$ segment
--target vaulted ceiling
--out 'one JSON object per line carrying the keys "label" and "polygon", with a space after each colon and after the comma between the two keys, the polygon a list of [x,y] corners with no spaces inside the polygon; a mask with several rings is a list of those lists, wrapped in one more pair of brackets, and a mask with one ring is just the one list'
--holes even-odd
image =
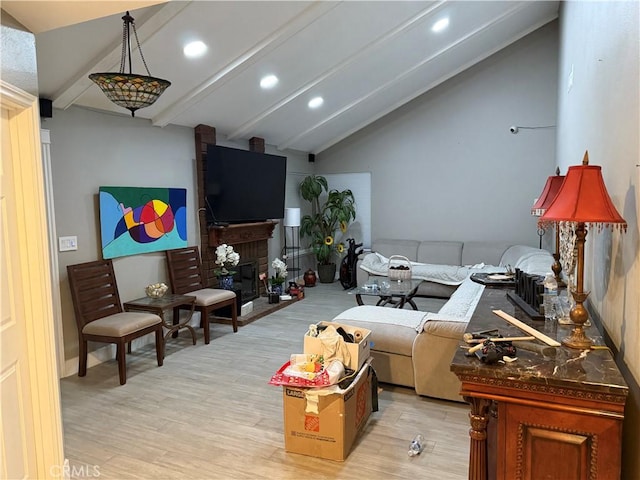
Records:
{"label": "vaulted ceiling", "polygon": [[[123,9],[144,6],[132,11],[142,50],[151,74],[173,83],[153,106],[136,111],[136,117],[146,118],[159,128],[171,124],[193,127],[199,124],[215,126],[219,134],[237,141],[259,136],[279,148],[318,153],[365,126],[556,18],[559,2],[533,1],[256,1],[82,2],[2,2],[2,8],[36,33],[39,96],[53,100],[54,107],[63,109],[76,105],[128,115],[127,111],[111,103],[87,76],[93,72],[118,71],[120,63]],[[186,58],[182,48],[192,40],[203,41],[208,50],[199,58]],[[277,75],[278,83],[270,89],[260,88],[260,80],[267,75]],[[133,73],[146,73],[139,56],[134,52]],[[434,23],[446,18],[449,25],[439,32],[433,32]],[[325,101],[314,110],[307,105],[316,96]],[[93,2],[103,10],[84,11]],[[56,24],[61,9],[67,12]]]}

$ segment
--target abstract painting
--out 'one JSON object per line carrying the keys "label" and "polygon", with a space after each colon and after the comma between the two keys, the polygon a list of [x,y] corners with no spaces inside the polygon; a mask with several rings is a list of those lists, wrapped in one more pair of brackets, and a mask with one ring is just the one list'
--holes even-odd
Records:
{"label": "abstract painting", "polygon": [[183,247],[187,246],[186,209],[186,189],[170,188],[120,187],[106,186],[99,188],[99,198],[100,220],[103,258],[106,259]]}

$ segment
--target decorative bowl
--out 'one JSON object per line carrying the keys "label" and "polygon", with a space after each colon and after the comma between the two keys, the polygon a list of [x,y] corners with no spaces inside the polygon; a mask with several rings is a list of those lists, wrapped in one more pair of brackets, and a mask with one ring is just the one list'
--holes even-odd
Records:
{"label": "decorative bowl", "polygon": [[158,283],[149,285],[145,288],[145,292],[148,297],[153,298],[160,298],[165,295],[168,290],[168,286],[163,283]]}

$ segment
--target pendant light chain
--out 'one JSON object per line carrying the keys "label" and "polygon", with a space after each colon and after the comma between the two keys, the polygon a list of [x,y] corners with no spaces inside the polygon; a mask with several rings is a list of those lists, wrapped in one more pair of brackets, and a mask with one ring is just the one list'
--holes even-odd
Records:
{"label": "pendant light chain", "polygon": [[[124,73],[126,71],[124,70],[125,66],[127,53],[128,48],[126,47],[129,45],[127,32],[128,28],[126,19],[126,16],[122,19],[126,21],[123,22],[122,43],[121,58],[120,69],[120,73]],[[127,14],[128,16],[128,11]],[[130,52],[129,55],[130,57]]]}
{"label": "pendant light chain", "polygon": [[138,37],[137,32],[134,21],[132,21],[133,30],[136,41],[137,46],[144,66],[149,77],[150,76],[151,78],[151,75],[146,63],[140,44]]}

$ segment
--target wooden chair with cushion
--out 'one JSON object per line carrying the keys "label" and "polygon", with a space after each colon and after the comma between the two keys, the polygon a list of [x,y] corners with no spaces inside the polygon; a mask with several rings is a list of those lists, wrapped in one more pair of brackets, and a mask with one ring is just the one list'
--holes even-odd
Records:
{"label": "wooden chair with cushion", "polygon": [[126,357],[125,346],[134,339],[155,332],[155,344],[158,367],[163,365],[163,328],[161,318],[155,314],[139,312],[124,312],[120,300],[112,260],[101,260],[67,266],[68,276],[78,331],[79,351],[79,369],[78,374],[81,378],[86,375],[87,363],[87,342],[90,341],[116,344],[120,382],[121,386],[126,383]]}
{"label": "wooden chair with cushion", "polygon": [[227,306],[231,308],[233,332],[238,332],[237,318],[236,295],[233,291],[221,289],[206,288],[204,282],[199,251],[197,246],[183,248],[166,251],[166,255],[172,292],[176,294],[196,296],[196,309],[201,313],[201,325],[204,330],[204,338],[205,344],[210,344],[209,316],[213,311]]}

